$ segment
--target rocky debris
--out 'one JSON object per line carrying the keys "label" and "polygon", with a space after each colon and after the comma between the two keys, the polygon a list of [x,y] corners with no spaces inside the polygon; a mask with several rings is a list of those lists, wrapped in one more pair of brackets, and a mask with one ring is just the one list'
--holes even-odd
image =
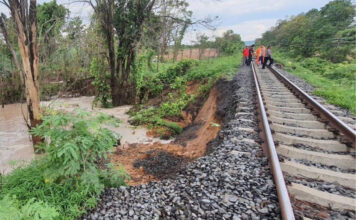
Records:
{"label": "rocky debris", "polygon": [[[248,128],[257,129],[257,120],[254,101],[254,86],[250,68],[243,66],[232,82],[234,89],[230,91],[231,101],[230,109],[226,106],[226,114],[230,116],[230,120],[225,123],[217,139],[210,143],[210,154],[200,158],[189,164],[174,176],[164,180],[136,186],[107,189],[103,194],[97,208],[88,212],[82,219],[214,219],[281,219],[277,195],[267,158],[263,156],[261,146],[254,141],[259,141],[257,132],[247,132],[239,128]],[[247,115],[237,112],[241,107],[250,108]],[[237,154],[231,151],[246,152]]]}

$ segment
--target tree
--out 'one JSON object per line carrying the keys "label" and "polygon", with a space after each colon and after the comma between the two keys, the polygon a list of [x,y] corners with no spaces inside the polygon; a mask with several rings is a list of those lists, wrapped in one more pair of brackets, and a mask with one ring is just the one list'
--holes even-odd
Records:
{"label": "tree", "polygon": [[164,57],[166,53],[167,49],[173,39],[175,45],[173,49],[174,61],[176,58],[177,54],[180,47],[181,42],[188,27],[188,26],[192,24],[191,18],[192,12],[188,10],[189,4],[184,0],[162,0],[158,2],[159,9],[158,14],[159,15],[161,22],[158,24],[162,27],[161,32],[161,37],[160,58],[161,62],[164,62]]}
{"label": "tree", "polygon": [[279,21],[277,25],[270,30],[263,34],[261,42],[266,45],[271,45],[275,46],[281,50],[291,53],[291,55],[305,57],[319,56],[333,62],[339,62],[345,60],[347,56],[352,50],[355,44],[348,44],[349,40],[345,39],[349,37],[343,37],[343,31],[350,28],[355,15],[355,11],[350,0],[334,0],[322,7],[320,11],[313,9],[305,13],[300,14],[287,20]]}
{"label": "tree", "polygon": [[199,53],[198,58],[200,61],[202,57],[205,52],[206,49],[209,43],[208,39],[210,38],[204,34],[198,34],[197,37],[197,45],[199,49]]}
{"label": "tree", "polygon": [[[39,60],[37,38],[37,9],[36,0],[23,1],[15,0],[1,0],[1,3],[5,5],[10,9],[12,18],[14,20],[16,28],[18,40],[18,44],[21,55],[24,73],[24,77],[26,92],[27,109],[30,122],[30,127],[35,127],[41,123],[40,110],[39,85],[38,80]],[[38,143],[42,139],[33,135],[32,139],[34,144]]]}
{"label": "tree", "polygon": [[135,60],[136,52],[135,50],[138,42],[140,40],[142,33],[142,28],[145,21],[151,16],[152,10],[155,0],[142,0],[138,1],[134,0],[118,0],[114,18],[114,23],[117,39],[118,37],[117,58],[117,66],[115,78],[115,85],[112,92],[113,104],[114,106],[128,104],[132,104],[135,102],[136,90],[136,84],[132,80],[130,83],[130,73]]}
{"label": "tree", "polygon": [[[136,46],[142,35],[144,22],[152,15],[152,10],[155,0],[95,0],[95,2],[88,0],[86,2],[92,6],[94,10],[101,27],[106,40],[108,52],[108,61],[110,69],[111,81],[110,85],[111,89],[112,103],[115,106],[134,103],[136,94],[135,86],[135,82],[129,82],[132,68],[133,67],[136,53]],[[115,54],[115,45],[114,34],[117,39],[117,49]]]}
{"label": "tree", "polygon": [[237,51],[241,50],[243,48],[244,44],[241,39],[241,37],[239,34],[235,34],[232,30],[227,30],[229,31],[224,32],[222,37],[218,37],[215,39],[217,46],[218,50],[222,53],[229,55],[231,55]]}
{"label": "tree", "polygon": [[38,25],[39,29],[38,32],[40,40],[43,38],[45,54],[44,58],[51,56],[55,49],[55,44],[54,37],[60,33],[60,29],[64,24],[66,15],[70,12],[62,5],[57,4],[56,0],[52,0],[51,2],[46,2],[38,6],[37,11]]}

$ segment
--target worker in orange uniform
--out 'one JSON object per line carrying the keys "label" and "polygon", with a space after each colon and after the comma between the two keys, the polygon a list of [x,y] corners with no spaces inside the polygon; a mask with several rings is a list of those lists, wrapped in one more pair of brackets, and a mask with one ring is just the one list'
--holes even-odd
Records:
{"label": "worker in orange uniform", "polygon": [[257,65],[261,62],[259,61],[260,59],[261,49],[261,45],[256,51],[256,63]]}
{"label": "worker in orange uniform", "polygon": [[243,64],[246,64],[247,66],[248,62],[249,50],[249,48],[247,45],[243,51]]}
{"label": "worker in orange uniform", "polygon": [[262,64],[263,64],[266,56],[266,51],[267,51],[265,46],[263,45],[262,44],[260,48],[261,48],[260,54],[258,58],[259,62]]}

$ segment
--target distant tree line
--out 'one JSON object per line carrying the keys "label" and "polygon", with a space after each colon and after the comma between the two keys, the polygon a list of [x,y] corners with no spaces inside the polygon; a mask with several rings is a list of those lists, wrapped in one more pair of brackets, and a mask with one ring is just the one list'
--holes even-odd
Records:
{"label": "distant tree line", "polygon": [[270,30],[264,33],[262,38],[258,39],[257,43],[267,45],[271,45],[277,47],[280,51],[288,52],[293,56],[309,57],[318,56],[333,62],[341,62],[351,57],[355,57],[356,28],[354,20],[355,14],[355,9],[350,0],[333,0],[319,10],[313,9],[305,13],[300,14],[289,19],[279,21],[277,25]]}

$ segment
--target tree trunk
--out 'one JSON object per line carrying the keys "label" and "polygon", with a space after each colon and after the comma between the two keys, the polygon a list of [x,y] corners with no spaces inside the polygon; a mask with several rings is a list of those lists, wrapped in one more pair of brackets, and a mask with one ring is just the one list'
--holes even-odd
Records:
{"label": "tree trunk", "polygon": [[[26,91],[26,97],[28,113],[31,128],[35,127],[41,123],[40,104],[39,89],[38,74],[39,58],[38,54],[37,35],[37,25],[36,4],[36,0],[30,0],[29,10],[27,7],[26,8],[27,4],[23,5],[17,0],[9,0],[10,7],[12,16],[15,22],[17,32],[18,36],[18,44],[22,59],[22,63],[24,72],[24,79]],[[34,145],[41,141],[41,138],[33,135],[32,140]]]}
{"label": "tree trunk", "polygon": [[162,13],[163,19],[162,23],[163,25],[162,34],[162,38],[160,54],[160,61],[163,62],[164,62],[164,57],[166,52],[167,46],[167,20],[166,16],[167,12],[167,6],[165,0],[162,0],[163,4],[163,15]]}
{"label": "tree trunk", "polygon": [[106,26],[106,39],[108,47],[109,57],[110,76],[111,76],[110,84],[111,90],[112,101],[114,106],[117,106],[116,100],[118,99],[117,94],[118,96],[118,91],[119,85],[117,77],[115,71],[115,52],[114,37],[113,16],[113,2],[114,1],[110,0],[108,2],[108,13],[106,21],[104,25]]}
{"label": "tree trunk", "polygon": [[135,104],[136,98],[136,86],[134,82],[130,82],[131,65],[133,64],[135,57],[135,55],[134,46],[133,46],[128,54],[122,56],[118,55],[117,60],[116,75],[117,73],[118,78],[115,78],[116,83],[117,81],[118,86],[116,87],[112,96],[113,98],[113,106],[128,105]]}

